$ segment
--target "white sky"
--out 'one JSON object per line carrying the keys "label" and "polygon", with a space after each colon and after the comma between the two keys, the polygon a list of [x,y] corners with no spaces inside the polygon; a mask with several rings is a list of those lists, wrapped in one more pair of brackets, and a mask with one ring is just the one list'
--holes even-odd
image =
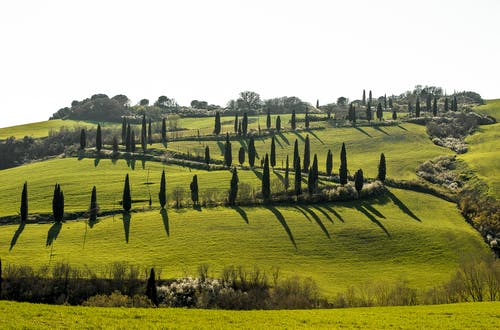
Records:
{"label": "white sky", "polygon": [[398,94],[419,84],[441,86],[449,92],[456,90],[475,90],[485,98],[500,98],[500,0],[451,1],[402,1],[392,0],[322,1],[314,0],[292,1],[194,1],[107,1],[1,0],[0,8],[0,127],[29,122],[45,120],[58,109],[96,93],[104,93],[111,97],[122,92],[136,104],[142,97],[155,101],[160,94],[175,98],[182,105],[188,105],[192,98],[222,105],[245,89],[256,91],[264,98],[293,95],[314,104],[318,98],[322,104],[334,101],[340,96],[360,99],[363,88],[373,90],[374,96]]}

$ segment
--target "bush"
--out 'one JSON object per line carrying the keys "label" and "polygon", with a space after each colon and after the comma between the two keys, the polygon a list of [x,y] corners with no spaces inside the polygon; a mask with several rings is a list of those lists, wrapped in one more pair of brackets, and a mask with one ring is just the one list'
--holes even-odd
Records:
{"label": "bush", "polygon": [[115,291],[109,295],[96,295],[89,298],[81,304],[84,306],[99,307],[152,307],[154,306],[150,300],[146,296],[142,295],[135,295],[132,297],[125,295],[118,291]]}

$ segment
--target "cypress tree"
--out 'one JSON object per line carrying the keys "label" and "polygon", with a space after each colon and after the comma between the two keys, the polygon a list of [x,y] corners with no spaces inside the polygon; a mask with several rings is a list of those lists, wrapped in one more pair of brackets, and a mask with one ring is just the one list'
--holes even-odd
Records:
{"label": "cypress tree", "polygon": [[377,112],[376,110],[377,115],[377,119],[380,121],[382,121],[383,117],[383,113],[382,104],[380,103],[378,103],[377,108]]}
{"label": "cypress tree", "polygon": [[318,186],[318,168],[317,157],[315,153],[314,157],[313,164],[309,170],[308,175],[308,189],[309,195],[312,195],[317,188]]}
{"label": "cypress tree", "polygon": [[218,110],[215,115],[214,133],[215,135],[219,135],[221,131],[221,129],[220,114]]}
{"label": "cypress tree", "polygon": [[242,134],[246,136],[248,132],[248,117],[246,112],[245,111],[243,115],[242,126]]}
{"label": "cypress tree", "polygon": [[238,115],[236,112],[234,122],[234,133],[237,133],[238,131],[238,126],[239,122]]}
{"label": "cypress tree", "polygon": [[160,184],[159,196],[159,200],[161,208],[164,209],[167,201],[166,190],[166,183],[165,170],[162,171],[162,172]]}
{"label": "cypress tree", "polygon": [[243,166],[243,164],[245,160],[245,151],[243,147],[240,147],[238,154],[238,160],[241,166],[242,164]]}
{"label": "cypress tree", "polygon": [[386,111],[387,107],[387,97],[385,93],[384,95],[384,108]]}
{"label": "cypress tree", "polygon": [[306,107],[305,118],[305,126],[307,130],[309,128],[310,120],[308,110]]}
{"label": "cypress tree", "polygon": [[151,119],[149,119],[148,126],[148,143],[151,145],[153,143],[152,138],[152,123]]}
{"label": "cypress tree", "polygon": [[295,168],[294,166],[295,171],[294,184],[294,189],[297,197],[298,196],[302,194],[301,181],[302,177],[301,175],[300,156],[298,156],[296,164]]}
{"label": "cypress tree", "polygon": [[96,138],[96,147],[97,151],[101,151],[102,147],[102,140],[101,127],[99,123],[97,127]]}
{"label": "cypress tree", "polygon": [[427,113],[431,112],[432,96],[431,94],[428,94],[426,98],[426,111]]}
{"label": "cypress tree", "polygon": [[453,109],[451,110],[455,111],[458,111],[458,104],[457,97],[458,96],[454,95],[453,102]]}
{"label": "cypress tree", "polygon": [[318,186],[319,180],[319,176],[318,161],[317,156],[318,155],[314,154],[313,163],[313,167],[312,165],[313,171],[315,182],[315,188],[319,187]]}
{"label": "cypress tree", "polygon": [[420,110],[421,112],[420,105],[420,101],[418,96],[416,100],[415,113],[416,117],[420,117]]}
{"label": "cypress tree", "polygon": [[316,106],[317,109],[319,109],[319,99],[317,99]]}
{"label": "cypress tree", "polygon": [[377,178],[381,181],[384,182],[386,177],[386,162],[384,153],[381,153],[380,158],[378,169],[378,174]]}
{"label": "cypress tree", "polygon": [[364,182],[363,172],[360,168],[355,174],[354,178],[355,184],[355,188],[358,194],[358,198],[359,197],[363,187],[363,180]]}
{"label": "cypress tree", "polygon": [[262,179],[262,195],[265,202],[269,201],[271,192],[270,191],[270,177],[269,162],[269,158],[268,154],[266,154],[264,162],[263,174]]}
{"label": "cypress tree", "polygon": [[276,129],[279,133],[281,129],[281,122],[280,115],[278,115],[276,119]]}
{"label": "cypress tree", "polygon": [[372,116],[371,103],[369,102],[366,109],[366,117],[369,122],[372,120]]}
{"label": "cypress tree", "polygon": [[292,130],[295,130],[296,128],[296,116],[295,109],[292,110],[291,121],[291,126]]}
{"label": "cypress tree", "polygon": [[130,124],[127,125],[126,136],[126,143],[125,141],[126,152],[130,152],[131,150],[131,129]]}
{"label": "cypress tree", "polygon": [[162,118],[162,126],[161,131],[162,141],[163,143],[167,142],[167,132],[166,119],[164,118]]}
{"label": "cypress tree", "polygon": [[80,149],[83,150],[85,149],[86,145],[86,134],[85,129],[81,129],[80,140]]}
{"label": "cypress tree", "polygon": [[348,172],[347,167],[347,163],[346,152],[345,143],[343,143],[342,146],[340,156],[340,162],[339,175],[340,183],[343,185],[347,184],[347,180],[348,180],[347,176]]}
{"label": "cypress tree", "polygon": [[136,150],[136,144],[135,133],[133,129],[131,130],[130,141],[130,150],[131,152],[135,152]]}
{"label": "cypress tree", "polygon": [[307,133],[305,140],[304,153],[303,166],[303,170],[307,172],[309,168],[310,164],[310,143],[309,136]]}
{"label": "cypress tree", "polygon": [[388,105],[390,109],[391,108],[392,110],[393,106],[393,100],[391,96],[388,101]]}
{"label": "cypress tree", "polygon": [[299,154],[298,145],[298,141],[296,138],[294,145],[294,153],[293,164],[293,168],[295,169],[299,160]]}
{"label": "cypress tree", "polygon": [[123,208],[127,213],[130,211],[132,203],[130,187],[129,180],[129,176],[127,173],[125,179],[123,194],[122,199],[122,204]]}
{"label": "cypress tree", "polygon": [[230,167],[232,163],[232,150],[231,143],[229,140],[229,135],[227,132],[226,136],[226,140],[224,152],[224,162],[226,166]]}
{"label": "cypress tree", "polygon": [[122,117],[122,122],[121,139],[122,145],[126,146],[127,130],[127,125],[126,118],[124,117]]}
{"label": "cypress tree", "polygon": [[392,113],[392,118],[393,120],[397,120],[397,113],[394,109]]}
{"label": "cypress tree", "polygon": [[230,183],[230,189],[229,193],[228,200],[229,205],[234,206],[236,201],[238,189],[238,183],[239,181],[236,168],[233,168],[232,173],[232,177]]}
{"label": "cypress tree", "polygon": [[438,108],[437,103],[437,99],[435,96],[433,100],[432,110],[433,116],[437,116]]}
{"label": "cypress tree", "polygon": [[21,199],[20,216],[21,214],[21,223],[25,223],[27,221],[28,213],[28,207],[27,182],[25,182],[23,186],[22,194]]}
{"label": "cypress tree", "polygon": [[208,144],[205,148],[205,162],[208,166],[210,162],[210,152]]}
{"label": "cypress tree", "polygon": [[362,105],[365,106],[366,104],[366,94],[365,89],[363,89],[362,100]]}
{"label": "cypress tree", "polygon": [[370,89],[369,93],[369,97],[368,101],[371,105],[372,101],[372,92]]}
{"label": "cypress tree", "polygon": [[64,195],[59,184],[56,184],[54,189],[52,205],[53,214],[55,222],[60,222],[63,220],[64,210]]}
{"label": "cypress tree", "polygon": [[267,129],[270,130],[271,126],[271,120],[270,109],[267,109],[266,125]]}
{"label": "cypress tree", "polygon": [[329,149],[327,153],[326,162],[326,172],[327,176],[331,176],[332,175],[333,165],[333,156],[331,150]]}
{"label": "cypress tree", "polygon": [[254,143],[254,138],[252,137],[250,137],[248,144],[248,161],[250,166],[253,167],[254,167],[255,160],[256,156],[256,151]]}
{"label": "cypress tree", "polygon": [[97,203],[96,188],[94,185],[92,191],[91,195],[91,199],[89,209],[89,223],[95,223],[97,220],[98,207]]}
{"label": "cypress tree", "polygon": [[117,138],[118,137],[114,136],[112,142],[112,149],[114,154],[115,152],[115,154],[119,151],[119,147]]}
{"label": "cypress tree", "polygon": [[286,159],[285,171],[284,184],[286,192],[288,190],[290,185],[289,178],[289,157],[287,154]]}
{"label": "cypress tree", "polygon": [[270,159],[270,164],[273,170],[276,164],[276,151],[275,140],[275,136],[273,135],[271,142]]}
{"label": "cypress tree", "polygon": [[444,103],[444,112],[448,112],[449,110],[449,101],[447,97],[446,96]]}
{"label": "cypress tree", "polygon": [[238,136],[241,136],[243,132],[242,127],[242,121],[239,121],[238,126],[238,132],[237,130]]}
{"label": "cypress tree", "polygon": [[158,306],[157,287],[156,289],[155,273],[154,268],[151,268],[150,275],[147,282],[146,293],[146,295],[151,301],[155,306]]}
{"label": "cypress tree", "polygon": [[194,175],[192,181],[190,185],[191,194],[191,198],[192,200],[194,205],[198,205],[198,184],[197,175]]}
{"label": "cypress tree", "polygon": [[147,149],[147,139],[146,122],[145,117],[144,115],[143,120],[141,132],[141,147],[144,153]]}

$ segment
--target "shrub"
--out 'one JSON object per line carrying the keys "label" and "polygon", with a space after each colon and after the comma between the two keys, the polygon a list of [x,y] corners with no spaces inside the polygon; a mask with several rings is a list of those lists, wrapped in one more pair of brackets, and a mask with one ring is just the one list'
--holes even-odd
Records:
{"label": "shrub", "polygon": [[135,295],[131,297],[124,295],[118,291],[115,291],[109,295],[103,295],[99,294],[91,297],[82,303],[83,306],[100,307],[155,307],[152,303],[146,296],[142,295]]}

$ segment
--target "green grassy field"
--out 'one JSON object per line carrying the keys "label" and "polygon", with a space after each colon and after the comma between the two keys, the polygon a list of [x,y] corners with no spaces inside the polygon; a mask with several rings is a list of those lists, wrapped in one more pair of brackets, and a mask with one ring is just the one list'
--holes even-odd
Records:
{"label": "green grassy field", "polygon": [[246,311],[168,309],[104,308],[39,305],[10,302],[0,302],[0,322],[3,329],[18,329],[22,328],[37,329],[81,328],[96,329],[151,329],[180,328],[243,329],[270,328],[347,329],[387,329],[391,328],[404,329],[493,329],[498,326],[500,303],[467,303],[448,305],[401,307],[389,307],[322,310]]}
{"label": "green grassy field", "polygon": [[[375,281],[394,281],[401,278],[407,279],[412,286],[422,290],[447,280],[454,272],[461,257],[470,254],[478,256],[488,254],[488,250],[479,235],[462,218],[455,205],[425,194],[391,188],[391,194],[383,198],[370,201],[314,205],[226,208],[170,210],[163,216],[156,210],[131,214],[131,220],[120,215],[104,218],[90,230],[84,221],[65,222],[60,228],[51,224],[26,225],[21,231],[17,225],[0,226],[0,253],[4,266],[10,263],[40,266],[64,260],[75,266],[87,265],[102,273],[111,262],[120,261],[160,269],[162,278],[196,275],[198,266],[205,263],[210,265],[210,273],[217,277],[224,266],[245,266],[250,270],[254,265],[269,273],[273,267],[279,267],[284,276],[295,274],[315,279],[322,293],[330,298],[350,285],[361,285]],[[51,247],[45,244],[56,236]]]}
{"label": "green grassy field", "polygon": [[485,104],[483,105],[474,107],[474,110],[480,113],[484,114],[489,115],[496,118],[498,120],[500,120],[500,99],[494,99],[492,100],[487,100]]}
{"label": "green grassy field", "polygon": [[30,136],[34,138],[39,138],[48,136],[51,130],[58,130],[64,127],[69,128],[80,127],[84,127],[95,128],[96,124],[94,123],[84,121],[64,120],[58,119],[56,120],[52,120],[40,122],[14,126],[4,128],[0,128],[0,139],[5,139],[13,136],[17,139],[21,139],[25,136]]}

